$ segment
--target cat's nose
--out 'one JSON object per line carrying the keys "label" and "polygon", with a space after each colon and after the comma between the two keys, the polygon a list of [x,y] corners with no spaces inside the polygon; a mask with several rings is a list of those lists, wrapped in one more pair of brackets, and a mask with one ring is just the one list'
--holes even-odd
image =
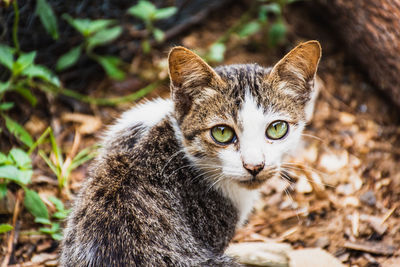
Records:
{"label": "cat's nose", "polygon": [[255,176],[264,169],[264,162],[263,162],[260,164],[255,165],[251,164],[243,163],[243,167],[251,174],[254,176]]}

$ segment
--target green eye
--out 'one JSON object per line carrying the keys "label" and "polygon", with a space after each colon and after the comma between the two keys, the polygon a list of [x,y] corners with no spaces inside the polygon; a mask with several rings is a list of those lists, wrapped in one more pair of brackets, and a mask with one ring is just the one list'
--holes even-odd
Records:
{"label": "green eye", "polygon": [[284,137],[288,131],[288,123],[284,121],[274,121],[276,122],[272,122],[268,127],[266,131],[266,135],[269,139],[276,140],[280,139]]}
{"label": "green eye", "polygon": [[235,138],[235,134],[233,129],[227,126],[218,125],[220,126],[216,126],[211,129],[211,135],[213,139],[216,143],[225,145],[231,143]]}

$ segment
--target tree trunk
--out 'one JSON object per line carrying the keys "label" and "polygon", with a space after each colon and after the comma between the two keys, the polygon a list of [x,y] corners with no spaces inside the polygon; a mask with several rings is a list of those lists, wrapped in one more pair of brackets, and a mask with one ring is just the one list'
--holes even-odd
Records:
{"label": "tree trunk", "polygon": [[315,0],[314,5],[317,3],[321,8],[321,11],[327,14],[328,23],[332,25],[345,44],[348,52],[352,56],[361,64],[373,83],[388,94],[395,103],[400,107],[400,0]]}

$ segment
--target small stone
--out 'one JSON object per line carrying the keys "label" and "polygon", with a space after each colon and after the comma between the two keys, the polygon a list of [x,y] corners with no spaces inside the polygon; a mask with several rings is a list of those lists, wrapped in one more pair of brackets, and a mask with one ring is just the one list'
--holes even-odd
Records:
{"label": "small stone", "polygon": [[303,194],[312,192],[313,190],[312,186],[311,185],[308,181],[307,177],[303,175],[301,175],[295,186],[296,191],[299,193],[303,193]]}
{"label": "small stone", "polygon": [[369,190],[360,196],[360,200],[361,202],[370,206],[375,206],[376,204],[376,198],[373,191]]}
{"label": "small stone", "polygon": [[47,267],[48,265],[48,267],[59,266],[59,261],[57,260],[53,260],[45,262],[45,266]]}
{"label": "small stone", "polygon": [[307,249],[295,250],[288,253],[289,261],[289,267],[306,267],[315,266],[336,267],[345,267],[339,260],[329,253],[319,248],[309,248]]}
{"label": "small stone", "polygon": [[336,192],[339,194],[347,196],[353,194],[355,191],[352,184],[346,183],[348,184],[340,184],[340,185],[336,187]]}
{"label": "small stone", "polygon": [[314,145],[304,149],[304,150],[302,153],[303,158],[308,162],[311,163],[317,162],[316,161],[318,157],[318,149],[316,145]]}
{"label": "small stone", "polygon": [[343,206],[344,207],[350,206],[353,207],[357,207],[361,204],[360,203],[359,199],[353,196],[349,196],[345,197],[341,203]]}
{"label": "small stone", "polygon": [[340,122],[346,125],[351,125],[355,122],[356,118],[354,115],[346,112],[340,112],[339,114],[339,118]]}
{"label": "small stone", "polygon": [[348,165],[349,157],[347,151],[343,151],[341,152],[336,154],[330,153],[325,153],[321,155],[319,162],[319,166],[323,168],[325,170],[330,173],[333,173],[338,171]]}
{"label": "small stone", "polygon": [[241,243],[232,244],[226,249],[226,254],[237,259],[240,263],[244,264],[248,264],[254,266],[287,266],[288,262],[287,254],[292,250],[290,244],[282,243],[275,243],[253,242],[243,242]]}
{"label": "small stone", "polygon": [[328,247],[330,245],[330,241],[329,237],[325,236],[323,236],[319,237],[315,242],[314,245],[315,247],[324,248]]}

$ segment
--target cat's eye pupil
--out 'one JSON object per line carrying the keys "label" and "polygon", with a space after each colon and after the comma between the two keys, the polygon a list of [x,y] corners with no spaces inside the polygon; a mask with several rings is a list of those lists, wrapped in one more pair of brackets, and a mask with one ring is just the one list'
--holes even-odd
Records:
{"label": "cat's eye pupil", "polygon": [[274,121],[276,122],[272,122],[267,128],[266,133],[267,138],[274,140],[282,139],[287,134],[288,130],[288,123],[284,121]]}
{"label": "cat's eye pupil", "polygon": [[225,145],[233,142],[235,138],[235,134],[233,129],[227,126],[218,125],[220,126],[216,126],[211,129],[211,136],[212,138],[216,143]]}

